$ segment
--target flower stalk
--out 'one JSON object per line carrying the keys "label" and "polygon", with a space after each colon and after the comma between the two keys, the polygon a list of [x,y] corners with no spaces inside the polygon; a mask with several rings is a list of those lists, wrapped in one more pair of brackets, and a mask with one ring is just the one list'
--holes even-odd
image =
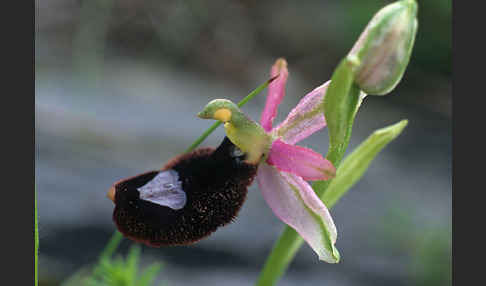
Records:
{"label": "flower stalk", "polygon": [[[363,175],[371,162],[381,150],[401,133],[408,123],[406,119],[395,124],[378,130],[372,134],[363,142],[345,159],[337,170],[336,178],[330,181],[325,192],[319,196],[330,210],[339,200]],[[290,227],[286,226],[273,248],[265,264],[258,280],[255,286],[262,286],[275,285],[286,270],[300,248],[304,241],[300,235]]]}
{"label": "flower stalk", "polygon": [[[343,59],[334,72],[325,98],[323,102],[323,109],[329,132],[330,143],[326,158],[337,168],[336,178],[326,181],[315,181],[311,186],[329,209],[340,199],[363,174],[372,160],[386,145],[400,134],[407,123],[406,119],[392,126],[376,131],[341,163],[350,139],[354,119],[363,99],[367,93],[374,95],[383,95],[388,93],[399,83],[408,64],[417,30],[417,6],[415,0],[402,0],[387,6],[378,12],[370,22],[347,57]],[[262,270],[256,286],[262,286],[275,285],[283,274],[299,249],[303,242],[302,237],[290,227],[286,226],[273,248]]]}

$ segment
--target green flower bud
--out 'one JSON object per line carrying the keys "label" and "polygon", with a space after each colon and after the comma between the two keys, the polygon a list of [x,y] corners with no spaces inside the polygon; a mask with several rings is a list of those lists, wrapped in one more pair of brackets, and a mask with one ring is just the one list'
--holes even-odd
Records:
{"label": "green flower bud", "polygon": [[390,92],[400,81],[408,64],[415,38],[418,26],[417,19],[417,4],[415,0],[402,0],[386,6],[376,13],[363,32],[348,55],[348,58],[359,61],[359,65],[355,73],[355,81],[364,92],[371,95],[384,95]]}

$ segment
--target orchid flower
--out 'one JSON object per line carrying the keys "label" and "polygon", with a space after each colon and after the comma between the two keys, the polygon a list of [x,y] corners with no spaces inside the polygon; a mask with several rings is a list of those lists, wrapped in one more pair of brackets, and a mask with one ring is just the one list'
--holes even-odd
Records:
{"label": "orchid flower", "polygon": [[320,154],[308,148],[293,145],[326,126],[322,104],[329,81],[316,88],[304,96],[283,122],[274,128],[272,126],[278,107],[285,95],[285,88],[288,76],[287,62],[283,59],[278,59],[271,69],[271,77],[278,77],[270,83],[265,107],[261,116],[260,125],[249,118],[231,101],[223,99],[217,99],[210,102],[198,116],[207,119],[214,119],[222,121],[228,138],[246,154],[246,162],[258,165],[257,180],[260,189],[265,200],[277,217],[285,223],[295,229],[317,254],[319,259],[331,263],[339,262],[339,253],[334,245],[336,241],[337,233],[333,220],[327,208],[319,198],[307,181],[326,180],[335,177],[336,170],[332,163],[326,159]]}

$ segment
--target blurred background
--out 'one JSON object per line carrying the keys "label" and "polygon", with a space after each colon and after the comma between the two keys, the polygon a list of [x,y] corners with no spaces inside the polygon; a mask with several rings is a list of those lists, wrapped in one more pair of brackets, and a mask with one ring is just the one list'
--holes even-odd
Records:
{"label": "blurred background", "polygon": [[[185,150],[212,122],[195,117],[206,103],[215,98],[226,98],[237,102],[268,78],[270,67],[276,58],[285,57],[290,65],[287,93],[275,122],[280,122],[303,95],[329,79],[338,62],[350,49],[373,14],[391,1],[376,0],[308,1],[222,1],[100,0],[94,1],[45,0],[36,2],[35,64],[35,135],[40,247],[40,285],[58,285],[79,269],[93,264],[115,230],[111,217],[113,205],[105,193],[114,181],[149,170],[160,168],[167,160]],[[419,1],[419,28],[410,64],[401,82],[390,95],[383,97],[367,97],[357,115],[349,148],[350,152],[374,130],[407,118],[410,123],[402,134],[379,154],[363,177],[331,211],[339,233],[337,245],[343,259],[336,266],[320,262],[308,246],[303,246],[278,285],[451,285],[451,119],[452,113],[451,68],[451,0]],[[210,237],[192,246],[155,249],[142,247],[141,265],[156,261],[164,264],[156,282],[170,285],[252,285],[283,226],[266,205],[255,183],[236,222],[219,230]],[[326,153],[328,138],[326,130],[307,139],[300,144]],[[242,108],[254,119],[258,119],[266,97],[264,92]],[[213,146],[219,144],[225,134],[220,127],[202,145]],[[119,252],[125,254],[132,243],[125,239]]]}

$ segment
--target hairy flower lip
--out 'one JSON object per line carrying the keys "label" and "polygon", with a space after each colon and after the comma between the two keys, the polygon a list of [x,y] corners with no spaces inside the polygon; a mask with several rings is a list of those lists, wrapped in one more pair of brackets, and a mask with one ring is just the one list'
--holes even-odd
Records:
{"label": "hairy flower lip", "polygon": [[[108,192],[114,195],[115,206],[112,218],[117,228],[124,236],[152,247],[192,244],[208,236],[222,226],[234,221],[246,199],[248,186],[253,182],[257,172],[257,166],[244,163],[245,153],[240,152],[230,140],[226,137],[218,148],[198,148],[191,152],[179,155],[172,159],[161,169],[147,172],[116,182]],[[150,183],[160,174],[172,170],[177,172],[181,187],[188,199],[181,208],[176,208],[148,200],[142,197],[143,193],[139,189]]]}

